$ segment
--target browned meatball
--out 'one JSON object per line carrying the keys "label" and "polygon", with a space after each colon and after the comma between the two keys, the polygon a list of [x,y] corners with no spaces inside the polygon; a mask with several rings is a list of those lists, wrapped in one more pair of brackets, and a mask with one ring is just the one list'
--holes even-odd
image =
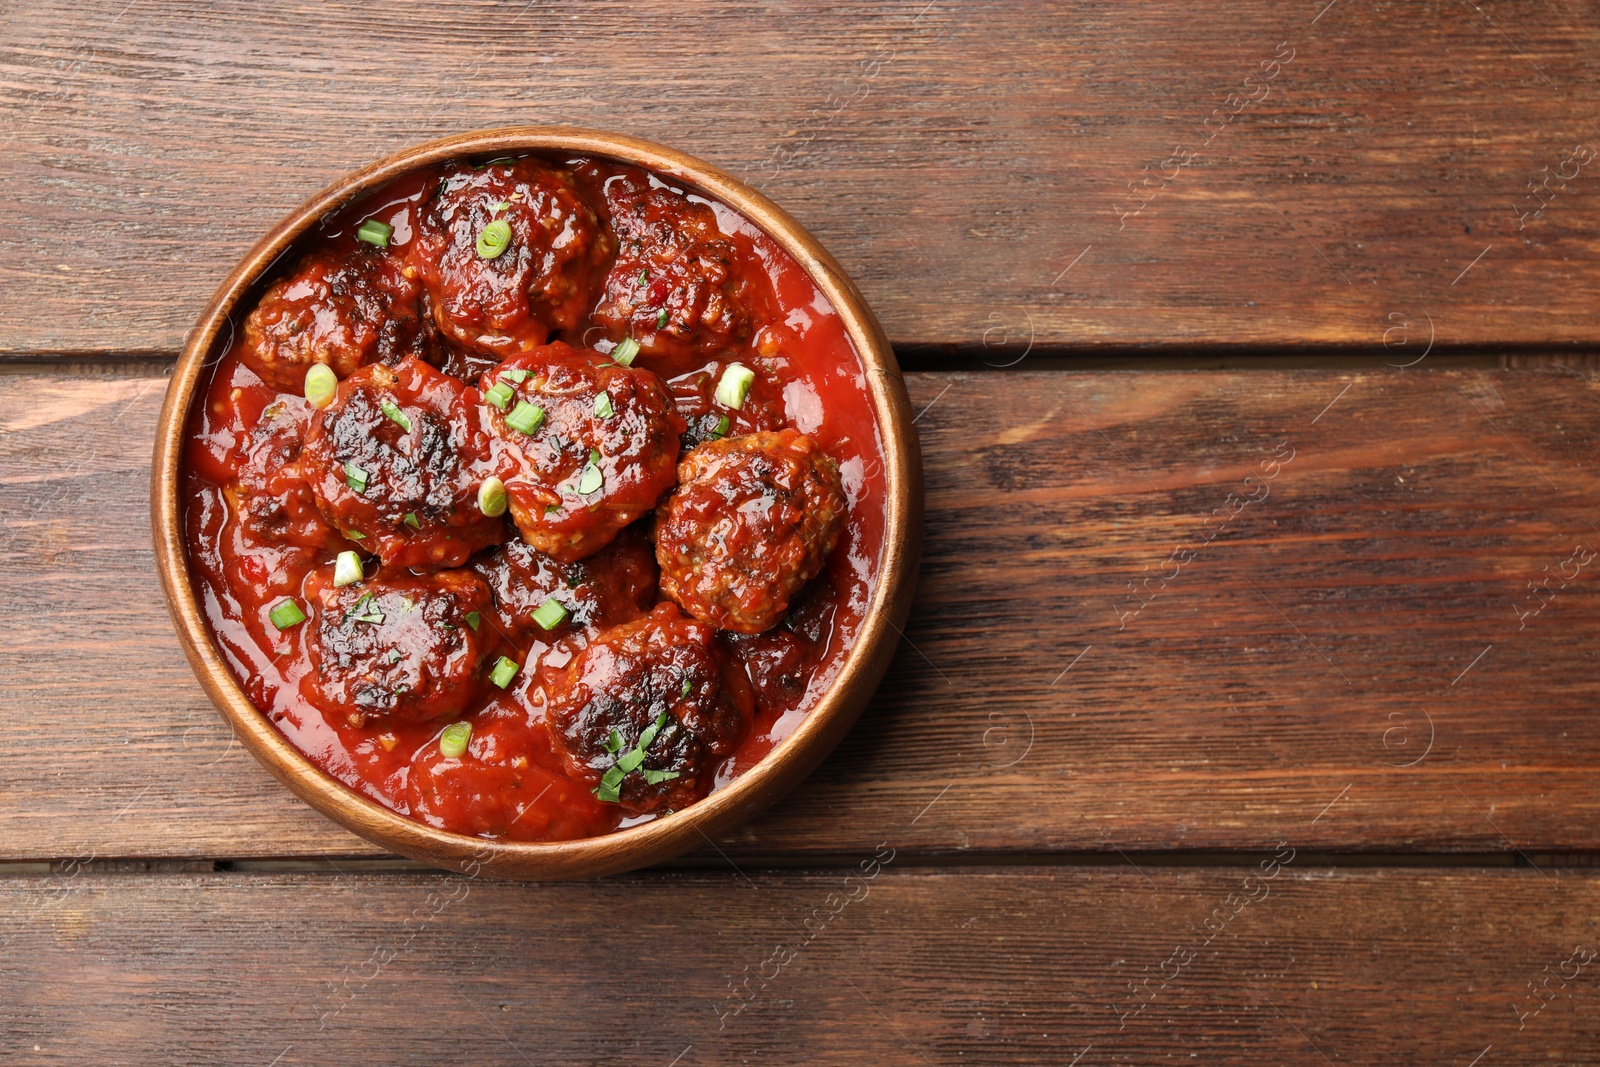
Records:
{"label": "browned meatball", "polygon": [[[449,337],[474,348],[503,355],[543,345],[551,331],[573,329],[592,303],[593,275],[610,254],[612,242],[570,175],[529,157],[474,166],[459,164],[446,168],[437,191],[421,210],[406,269],[427,287],[437,325]],[[509,227],[506,242],[490,242],[489,238]]]}
{"label": "browned meatball", "polygon": [[420,287],[403,273],[398,257],[383,250],[364,245],[347,253],[317,252],[301,260],[293,274],[270,287],[243,324],[240,358],[277,391],[301,393],[307,369],[314,364],[325,364],[341,379],[366,364],[379,360],[394,363],[408,355],[424,356],[428,351],[428,335],[420,309]]}
{"label": "browned meatball", "polygon": [[546,711],[553,741],[571,777],[594,786],[597,798],[615,801],[631,814],[680,809],[709,792],[718,764],[734,751],[748,728],[754,704],[742,670],[728,667],[716,643],[714,628],[683,617],[672,604],[660,604],[644,619],[602,632],[572,661],[551,694]]}
{"label": "browned meatball", "polygon": [[305,678],[302,691],[313,704],[355,726],[373,718],[418,721],[462,713],[484,689],[489,636],[471,627],[467,615],[489,611],[490,594],[480,579],[467,571],[449,571],[431,575],[369,579],[337,589],[332,584],[332,568],[324,567],[308,575],[306,588],[315,616],[308,640],[312,670]]}
{"label": "browned meatball", "polygon": [[[475,559],[471,566],[488,584],[495,600],[496,616],[509,638],[518,643],[545,635],[558,636],[575,629],[599,629],[628,622],[647,614],[656,601],[658,574],[653,548],[642,525],[635,523],[599,552],[578,562],[561,562],[515,539],[498,549]],[[553,600],[562,612],[551,611],[545,620],[560,619],[548,627],[535,620],[535,613]]]}
{"label": "browned meatball", "polygon": [[643,172],[626,172],[604,182],[605,209],[619,246],[592,317],[617,339],[632,335],[646,354],[678,356],[707,353],[736,344],[750,336],[756,290],[751,272],[734,241],[721,233],[713,209],[666,188],[652,187]]}
{"label": "browned meatball", "polygon": [[679,436],[685,428],[662,381],[646,369],[616,365],[598,353],[578,350],[559,342],[508,358],[481,380],[483,396],[493,398],[498,385],[510,391],[503,410],[488,404],[489,426],[500,445],[495,471],[506,483],[511,513],[526,543],[544,553],[566,562],[586,557],[610,542],[618,531],[654,507],[675,482]]}
{"label": "browned meatball", "polygon": [[663,593],[695,617],[725,630],[752,634],[767,630],[783,617],[793,596],[821,570],[842,529],[846,504],[836,464],[809,438],[790,428],[707,442],[694,449],[679,467],[679,487],[656,513],[655,538]]}
{"label": "browned meatball", "polygon": [[303,400],[285,397],[263,409],[261,423],[251,432],[237,477],[223,489],[234,516],[252,542],[287,544],[315,550],[347,547],[344,537],[325,521],[319,510],[300,464],[303,438],[311,410]]}
{"label": "browned meatball", "polygon": [[489,474],[490,441],[481,421],[473,389],[411,358],[394,368],[373,364],[341,382],[331,403],[311,419],[301,461],[321,512],[336,527],[357,538],[362,549],[378,554],[388,566],[431,570],[461,566],[473,552],[508,538],[504,519],[485,516],[478,506],[478,489]]}

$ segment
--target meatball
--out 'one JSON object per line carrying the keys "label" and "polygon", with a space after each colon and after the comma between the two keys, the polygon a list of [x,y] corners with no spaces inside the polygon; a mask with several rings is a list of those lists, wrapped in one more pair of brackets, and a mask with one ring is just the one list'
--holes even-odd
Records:
{"label": "meatball", "polygon": [[491,162],[479,168],[459,163],[444,170],[437,193],[422,207],[406,270],[423,283],[430,297],[435,322],[445,335],[465,345],[504,356],[543,344],[552,331],[574,329],[591,304],[597,266],[609,258],[613,242],[569,174],[530,158]]}
{"label": "meatball", "polygon": [[646,354],[674,356],[708,353],[740,343],[750,336],[756,289],[736,243],[721,232],[713,209],[670,189],[652,186],[644,173],[630,172],[612,177],[604,183],[605,210],[617,240],[617,251],[592,318],[615,337],[632,336]]}
{"label": "meatball", "polygon": [[345,253],[317,252],[301,260],[293,274],[270,287],[243,323],[240,358],[269,385],[282,392],[300,393],[306,372],[313,364],[325,364],[343,379],[362,366],[378,360],[393,363],[409,355],[425,356],[429,349],[429,335],[420,308],[420,287],[403,273],[399,258],[368,245]]}
{"label": "meatball", "polygon": [[503,518],[485,516],[476,503],[479,487],[489,475],[489,441],[470,388],[413,358],[395,367],[370,365],[343,381],[330,404],[310,420],[301,461],[321,512],[333,525],[382,558],[386,565],[430,570],[460,566],[474,551],[505,540],[508,534]]}
{"label": "meatball", "polygon": [[324,567],[309,574],[305,590],[314,607],[315,619],[308,640],[312,671],[306,675],[303,692],[314,705],[358,727],[373,718],[418,721],[462,713],[483,691],[489,635],[471,627],[467,615],[489,611],[490,593],[480,578],[464,570],[429,575],[369,579],[337,589],[332,583],[332,568]]}
{"label": "meatball", "polygon": [[809,438],[790,428],[707,442],[694,449],[679,467],[679,487],[658,510],[655,527],[657,558],[662,571],[662,592],[696,618],[722,629],[754,634],[769,629],[783,617],[793,596],[821,570],[842,529],[846,504],[836,464]]}
{"label": "meatball", "polygon": [[500,446],[495,471],[505,481],[512,516],[526,543],[546,554],[568,562],[589,556],[611,541],[618,531],[652,508],[675,483],[679,436],[685,428],[662,381],[649,371],[614,364],[598,353],[578,350],[559,342],[511,357],[481,379],[490,428]]}
{"label": "meatball", "polygon": [[[638,523],[625,529],[613,542],[591,557],[575,562],[560,562],[517,539],[473,561],[471,568],[486,581],[494,597],[497,618],[508,636],[518,644],[542,635],[558,636],[573,629],[598,629],[632,621],[648,613],[656,600],[658,571],[647,533]],[[566,613],[547,627],[535,619],[535,613],[552,600]]]}
{"label": "meatball", "polygon": [[674,605],[663,603],[643,619],[601,632],[571,663],[551,689],[546,712],[554,745],[572,779],[594,784],[596,797],[617,802],[630,815],[680,809],[709,792],[718,764],[735,750],[750,724],[754,702],[741,669],[730,668],[716,643],[714,628],[683,617]]}
{"label": "meatball", "polygon": [[237,477],[223,488],[235,518],[251,542],[292,545],[315,550],[335,550],[345,545],[345,538],[322,517],[301,466],[302,440],[311,409],[302,401],[283,398],[263,409],[261,422],[248,436]]}

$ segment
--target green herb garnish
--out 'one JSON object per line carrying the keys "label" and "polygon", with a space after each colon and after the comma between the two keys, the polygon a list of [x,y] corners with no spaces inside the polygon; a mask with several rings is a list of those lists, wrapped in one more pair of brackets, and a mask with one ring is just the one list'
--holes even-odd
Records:
{"label": "green herb garnish", "polygon": [[542,629],[549,631],[562,623],[567,618],[569,613],[563,605],[554,599],[547,599],[532,613],[532,618]]}
{"label": "green herb garnish", "polygon": [[614,362],[622,366],[630,366],[640,351],[638,343],[631,336],[617,343],[611,353],[611,357]]}
{"label": "green herb garnish", "polygon": [[297,625],[305,620],[307,616],[295,601],[291,599],[286,599],[278,604],[270,611],[269,618],[276,628],[281,631]]}
{"label": "green herb garnish", "polygon": [[498,382],[484,393],[484,398],[487,403],[501,411],[505,411],[515,394],[513,387],[503,382]]}
{"label": "green herb garnish", "polygon": [[502,655],[497,661],[491,673],[490,680],[498,687],[503,689],[508,686],[519,670],[519,665],[514,661]]}
{"label": "green herb garnish", "polygon": [[508,248],[512,239],[512,231],[509,223],[504,220],[496,220],[487,224],[479,234],[476,244],[476,250],[479,257],[487,260],[496,258]]}
{"label": "green herb garnish", "polygon": [[545,413],[542,408],[526,401],[519,401],[510,414],[505,417],[506,425],[525,434],[533,434],[544,421]]}
{"label": "green herb garnish", "polygon": [[357,239],[380,248],[386,248],[393,233],[393,227],[377,219],[368,219],[359,226],[356,232]]}
{"label": "green herb garnish", "polygon": [[449,758],[459,758],[465,753],[472,733],[471,723],[460,721],[447,726],[441,733],[439,741],[439,747],[441,754]]}

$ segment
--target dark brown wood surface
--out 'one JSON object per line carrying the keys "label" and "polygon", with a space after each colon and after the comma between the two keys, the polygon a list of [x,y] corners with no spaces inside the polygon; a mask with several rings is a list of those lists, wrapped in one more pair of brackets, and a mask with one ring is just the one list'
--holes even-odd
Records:
{"label": "dark brown wood surface", "polygon": [[[1600,395],[1584,371],[1365,371],[910,374],[928,482],[925,564],[907,639],[873,706],[837,753],[788,802],[719,845],[731,853],[795,857],[857,851],[879,840],[885,809],[934,804],[900,841],[926,854],[1254,847],[1284,838],[1317,849],[1502,851],[1600,849],[1600,734],[1592,729],[1600,605],[1595,456],[1600,440]],[[0,378],[0,466],[8,500],[0,565],[0,640],[19,666],[0,675],[0,709],[14,732],[0,752],[0,855],[230,857],[334,854],[371,851],[296,802],[237,748],[187,670],[158,596],[145,523],[146,450],[164,379],[136,369],[19,371]]]}
{"label": "dark brown wood surface", "polygon": [[896,4],[456,3],[400,6],[375,19],[366,7],[315,0],[244,6],[185,0],[53,0],[8,8],[0,34],[0,323],[0,354],[172,352],[231,263],[283,212],[341,173],[407,144],[466,129],[519,123],[586,124],[655,139],[697,154],[757,184],[814,230],[858,280],[897,344],[917,347],[1113,349],[1329,345],[1419,352],[1425,343],[1509,346],[1595,342],[1600,201],[1594,192],[1600,78],[1591,61],[1600,26],[1588,4],[1244,0],[1213,11],[1177,4],[904,1]]}
{"label": "dark brown wood surface", "polygon": [[[659,874],[553,887],[474,883],[455,877],[357,873],[101,875],[68,871],[0,881],[0,910],[7,936],[0,1018],[9,1059],[40,1063],[114,1062],[296,1064],[350,1063],[629,1064],[813,1063],[1098,1065],[1197,1062],[1240,1064],[1511,1064],[1591,1062],[1600,1034],[1595,1005],[1600,884],[1592,872],[1323,870],[1284,850],[1287,865],[1186,869],[915,869],[901,859],[860,870]],[[885,818],[891,843],[909,810]]]}
{"label": "dark brown wood surface", "polygon": [[[1600,590],[1599,195],[1600,18],[1591,4],[1241,0],[1221,7],[1100,0],[702,5],[464,0],[396,6],[47,1],[0,11],[0,905],[0,1057],[9,1063],[932,1063],[1581,1063],[1595,1061],[1600,730],[1595,729]],[[776,810],[667,870],[560,887],[476,883],[397,864],[295,802],[233,743],[180,656],[152,571],[145,493],[151,436],[168,366],[204,300],[241,252],[290,207],[336,176],[397,147],[471,127],[582,123],[663,141],[747,178],[809,226],[857,279],[908,364],[929,484],[924,567],[907,637],[872,709],[827,763]],[[1258,864],[1280,841],[1295,856],[1268,882]]]}

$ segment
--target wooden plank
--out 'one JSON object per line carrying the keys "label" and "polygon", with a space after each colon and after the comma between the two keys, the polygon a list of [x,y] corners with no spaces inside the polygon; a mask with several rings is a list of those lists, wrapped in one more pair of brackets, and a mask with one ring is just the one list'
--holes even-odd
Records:
{"label": "wooden plank", "polygon": [[1412,358],[1427,346],[1595,343],[1600,268],[1590,235],[1600,228],[1600,198],[1592,192],[1600,21],[1586,5],[1430,2],[1393,5],[1247,0],[1210,19],[1183,5],[1024,2],[785,5],[553,1],[516,8],[482,0],[372,13],[362,5],[304,0],[226,10],[198,1],[50,0],[10,10],[0,29],[0,325],[0,354],[174,350],[206,296],[244,249],[289,207],[339,174],[400,146],[463,129],[517,123],[584,123],[665,141],[753,180],[812,228],[856,277],[898,344],[1022,350],[1347,345]]}
{"label": "wooden plank", "polygon": [[[834,855],[878,842],[885,811],[928,808],[897,841],[921,853],[1033,853],[1056,850],[1241,849],[1285,839],[1319,849],[1528,851],[1600,849],[1600,736],[1592,728],[1600,585],[1576,546],[1596,549],[1597,380],[1573,371],[1293,372],[910,374],[928,483],[925,564],[908,637],[872,709],[832,758],[779,808],[719,844],[732,855]],[[188,673],[159,598],[146,529],[146,456],[164,381],[146,372],[50,370],[0,374],[0,641],[11,665],[0,677],[0,856],[16,859],[86,856],[238,857],[372,852],[292,799],[235,746]]]}
{"label": "wooden plank", "polygon": [[218,875],[29,877],[0,880],[0,927],[7,935],[0,1031],[11,1058],[32,1063],[136,1062],[187,1063],[668,1063],[795,1062],[913,1064],[1138,1064],[1195,1059],[1236,1064],[1584,1062],[1600,1040],[1595,971],[1600,880],[1592,873],[1301,869],[1286,850],[1289,866],[1182,869],[1024,868],[947,871],[881,866],[828,871],[646,876],[562,886],[516,886],[429,875]]}

